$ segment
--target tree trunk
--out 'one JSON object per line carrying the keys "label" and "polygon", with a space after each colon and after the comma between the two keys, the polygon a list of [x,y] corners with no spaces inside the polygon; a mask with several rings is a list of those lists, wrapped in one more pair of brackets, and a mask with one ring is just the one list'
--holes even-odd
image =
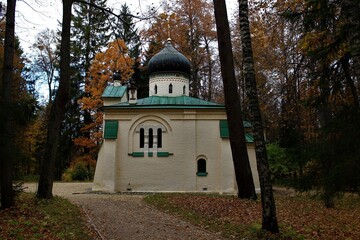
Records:
{"label": "tree trunk", "polygon": [[56,156],[58,149],[60,136],[61,126],[65,116],[66,105],[69,101],[70,77],[70,35],[71,11],[73,0],[63,0],[63,17],[61,38],[60,65],[60,77],[58,90],[52,105],[51,106],[48,122],[47,142],[44,157],[40,169],[40,176],[37,196],[41,198],[48,199],[52,197],[52,191],[55,172],[55,168],[57,156]]}
{"label": "tree trunk", "polygon": [[210,42],[207,38],[206,35],[204,38],[206,54],[208,69],[208,87],[206,96],[208,101],[212,101],[213,89],[213,77],[212,79],[213,72],[212,74],[213,66],[211,57],[210,46]]}
{"label": "tree trunk", "polygon": [[12,186],[12,164],[13,158],[11,154],[12,144],[11,124],[12,112],[11,86],[13,77],[13,68],[15,45],[15,14],[16,0],[7,0],[6,23],[5,41],[4,52],[4,57],[3,74],[0,104],[0,151],[1,155],[0,166],[0,172],[1,178],[0,182],[1,186],[1,208],[8,208],[14,205],[14,194]]}
{"label": "tree trunk", "polygon": [[225,101],[230,136],[230,142],[235,171],[236,179],[238,187],[238,197],[252,199],[256,199],[255,189],[251,170],[248,156],[243,123],[239,97],[237,90],[237,85],[235,77],[233,57],[230,35],[229,25],[228,22],[225,1],[221,0],[214,0],[215,17],[216,21],[217,32],[219,52],[224,89]]}
{"label": "tree trunk", "polygon": [[263,130],[262,121],[258,98],[253,57],[250,33],[248,9],[248,4],[247,0],[239,0],[239,14],[240,32],[242,44],[244,74],[246,83],[246,92],[249,102],[249,107],[254,136],[256,157],[257,159],[257,165],[259,176],[261,191],[262,213],[262,229],[275,233],[279,232],[276,214],[275,200],[274,199],[267,155]]}

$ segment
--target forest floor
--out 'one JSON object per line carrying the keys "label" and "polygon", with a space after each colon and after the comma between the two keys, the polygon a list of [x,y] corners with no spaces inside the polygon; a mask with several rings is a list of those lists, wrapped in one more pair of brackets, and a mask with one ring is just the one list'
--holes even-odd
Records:
{"label": "forest floor", "polygon": [[306,194],[298,194],[291,190],[277,188],[275,191],[275,196],[277,212],[277,217],[280,229],[280,234],[272,234],[261,231],[261,204],[260,200],[254,201],[239,199],[233,196],[229,196],[189,194],[160,194],[147,197],[145,201],[156,206],[166,212],[170,212],[192,223],[206,228],[216,232],[227,239],[273,239],[282,240],[287,239],[291,240],[298,239],[329,240],[327,239],[348,240],[355,240],[360,239],[360,197],[357,195],[346,195],[341,199],[336,202],[336,208],[325,208],[321,200],[310,196]]}
{"label": "forest floor", "polygon": [[[87,222],[98,233],[98,239],[317,239],[360,239],[360,199],[358,195],[345,195],[343,199],[336,202],[336,207],[332,209],[325,208],[320,200],[303,194],[298,194],[291,190],[280,188],[275,188],[275,196],[277,207],[277,213],[281,234],[277,235],[268,234],[261,231],[261,206],[260,201],[251,201],[241,200],[231,196],[208,195],[202,194],[164,194],[146,195],[97,194],[89,193],[92,183],[54,183],[54,194],[64,197],[76,204],[82,209]],[[27,184],[27,191],[36,191],[36,184]]]}

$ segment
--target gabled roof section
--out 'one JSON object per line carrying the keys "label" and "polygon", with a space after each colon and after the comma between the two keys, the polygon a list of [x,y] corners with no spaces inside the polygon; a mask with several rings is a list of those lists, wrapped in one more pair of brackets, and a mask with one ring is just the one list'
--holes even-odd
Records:
{"label": "gabled roof section", "polygon": [[206,101],[200,99],[187,96],[172,97],[160,96],[152,96],[142,99],[138,99],[136,104],[129,104],[128,102],[124,103],[114,104],[116,105],[107,106],[107,108],[225,108],[224,105]]}
{"label": "gabled roof section", "polygon": [[126,92],[127,88],[127,86],[118,86],[110,85],[106,87],[102,95],[103,98],[119,98],[123,97]]}

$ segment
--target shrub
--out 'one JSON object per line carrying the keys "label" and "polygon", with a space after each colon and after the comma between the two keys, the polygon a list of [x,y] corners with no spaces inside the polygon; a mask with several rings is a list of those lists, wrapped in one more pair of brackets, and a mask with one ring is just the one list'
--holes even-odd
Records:
{"label": "shrub", "polygon": [[92,180],[94,175],[95,170],[96,162],[89,157],[88,156],[84,156],[76,159],[71,163],[70,167],[66,169],[62,176],[62,180],[67,181],[81,181]]}
{"label": "shrub", "polygon": [[289,185],[288,179],[289,180],[290,180],[296,171],[296,167],[295,165],[291,160],[286,150],[287,149],[282,148],[276,143],[272,143],[267,145],[267,150],[269,162],[269,166],[272,176],[273,180],[274,180],[279,183],[284,182],[282,183],[288,182]]}

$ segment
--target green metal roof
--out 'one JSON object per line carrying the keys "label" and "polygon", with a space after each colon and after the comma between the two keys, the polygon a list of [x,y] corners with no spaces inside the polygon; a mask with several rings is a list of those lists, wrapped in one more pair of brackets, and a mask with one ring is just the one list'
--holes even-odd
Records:
{"label": "green metal roof", "polygon": [[136,104],[129,104],[128,102],[115,104],[114,105],[103,107],[106,108],[225,108],[224,105],[206,101],[200,99],[187,96],[171,97],[152,96],[142,99],[138,99]]}
{"label": "green metal roof", "polygon": [[127,89],[127,86],[115,86],[111,85],[106,87],[102,95],[102,97],[109,98],[119,98],[123,97]]}

